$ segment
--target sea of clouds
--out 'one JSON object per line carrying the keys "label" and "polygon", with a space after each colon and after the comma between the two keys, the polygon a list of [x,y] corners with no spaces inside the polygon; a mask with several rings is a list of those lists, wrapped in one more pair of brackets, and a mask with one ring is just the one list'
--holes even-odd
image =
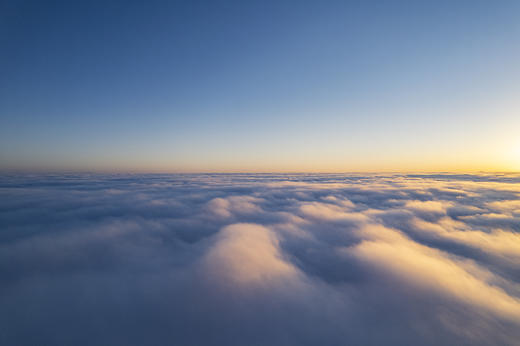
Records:
{"label": "sea of clouds", "polygon": [[315,175],[237,174],[169,175],[67,175],[5,175],[0,177],[0,345],[416,345],[520,345],[520,175]]}

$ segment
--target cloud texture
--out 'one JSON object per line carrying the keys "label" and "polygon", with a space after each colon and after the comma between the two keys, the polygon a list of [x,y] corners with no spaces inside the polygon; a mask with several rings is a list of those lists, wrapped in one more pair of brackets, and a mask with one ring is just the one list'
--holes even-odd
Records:
{"label": "cloud texture", "polygon": [[520,175],[344,175],[206,174],[202,175],[40,175],[1,176],[0,185],[0,344],[11,345],[370,345],[520,345]]}

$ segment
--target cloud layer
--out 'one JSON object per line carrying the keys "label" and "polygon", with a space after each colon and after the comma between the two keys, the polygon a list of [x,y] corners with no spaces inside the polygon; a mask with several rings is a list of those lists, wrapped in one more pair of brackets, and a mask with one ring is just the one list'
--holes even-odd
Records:
{"label": "cloud layer", "polygon": [[519,345],[520,335],[520,175],[344,175],[206,174],[202,175],[50,175],[1,176],[0,187],[0,344],[13,345],[144,345],[313,345],[378,344],[401,345]]}

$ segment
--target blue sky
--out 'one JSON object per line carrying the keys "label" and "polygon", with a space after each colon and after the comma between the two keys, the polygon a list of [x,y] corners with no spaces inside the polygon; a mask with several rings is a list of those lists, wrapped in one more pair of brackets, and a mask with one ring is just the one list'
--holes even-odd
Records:
{"label": "blue sky", "polygon": [[520,4],[515,1],[434,1],[243,2],[235,1],[114,2],[7,1],[0,5],[0,145],[0,169],[33,170],[174,171],[338,171],[385,170],[520,170],[520,141],[517,136],[520,83]]}

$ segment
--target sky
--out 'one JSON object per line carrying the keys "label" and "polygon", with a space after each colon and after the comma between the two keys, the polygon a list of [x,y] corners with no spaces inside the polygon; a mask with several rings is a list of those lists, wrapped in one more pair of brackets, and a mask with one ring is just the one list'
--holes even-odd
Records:
{"label": "sky", "polygon": [[1,1],[0,12],[0,171],[192,172],[322,172],[377,171],[520,171],[520,62],[520,2],[514,1],[88,1]]}

